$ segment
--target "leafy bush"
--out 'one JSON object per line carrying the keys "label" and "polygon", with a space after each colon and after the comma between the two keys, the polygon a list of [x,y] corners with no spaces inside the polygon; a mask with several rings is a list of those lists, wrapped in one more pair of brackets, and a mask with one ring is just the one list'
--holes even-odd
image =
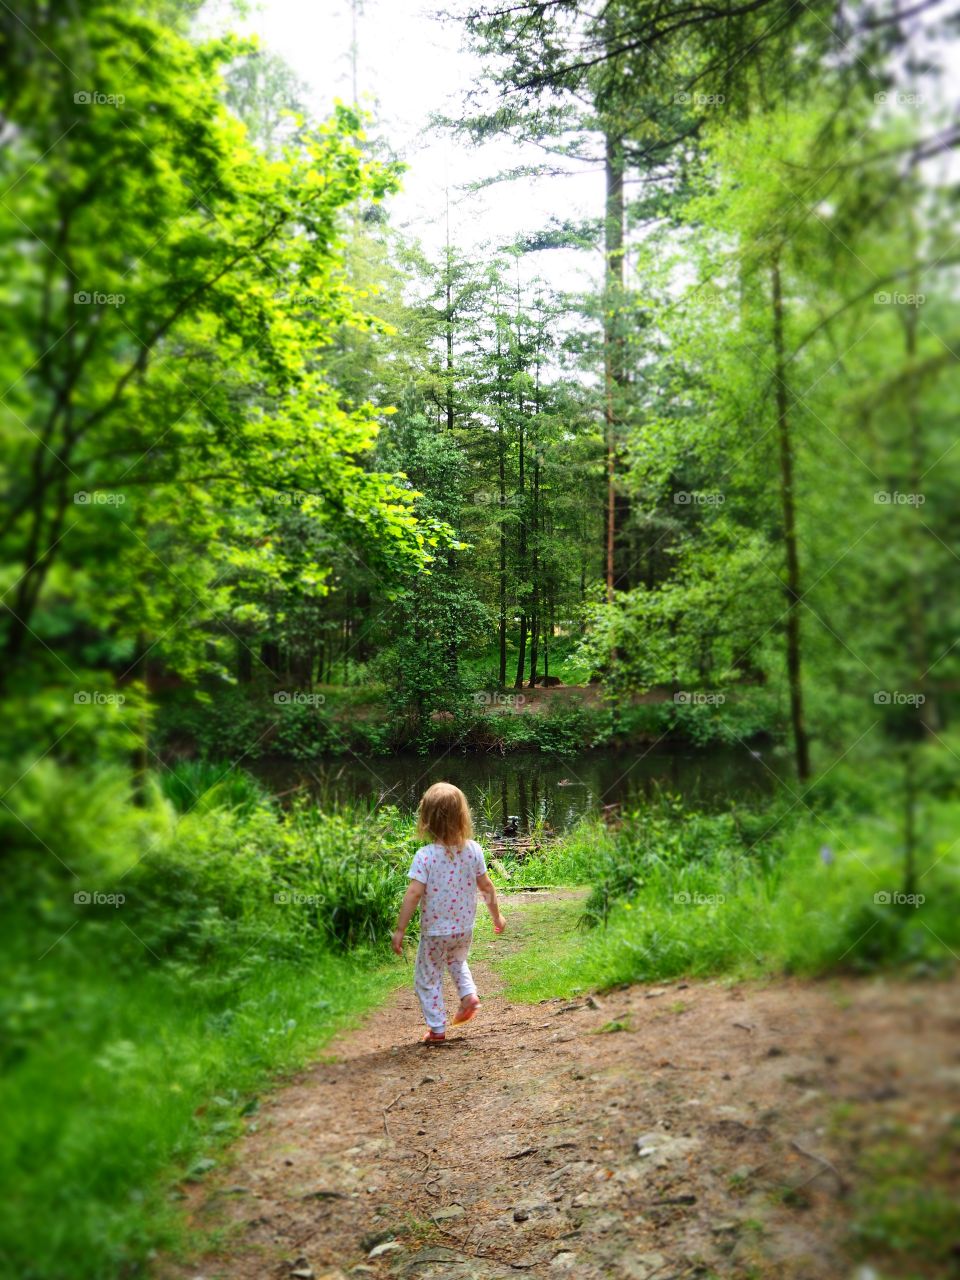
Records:
{"label": "leafy bush", "polygon": [[[377,713],[375,703],[383,698],[383,689],[332,690],[323,694],[325,701],[319,704],[293,701],[276,702],[272,690],[253,685],[219,691],[213,700],[194,692],[178,694],[164,702],[156,717],[155,750],[172,754],[195,752],[204,760],[240,759],[251,762],[273,755],[306,763],[327,756],[369,751],[380,755],[396,746],[398,727]],[[368,706],[373,702],[373,715],[357,715],[357,706]]]}
{"label": "leafy bush", "polygon": [[385,808],[360,817],[359,810],[325,813],[308,806],[300,809],[291,821],[294,838],[280,871],[278,892],[293,900],[298,894],[306,898],[314,925],[336,949],[382,945],[389,935],[406,882],[412,821],[401,818],[395,809]]}
{"label": "leafy bush", "polygon": [[[48,760],[4,771],[0,834],[5,839],[5,892],[0,914],[4,945],[0,958],[0,1108],[0,1232],[10,1273],[42,1279],[62,1276],[65,1256],[78,1280],[143,1273],[150,1249],[171,1246],[181,1230],[168,1179],[212,1167],[224,1143],[241,1132],[272,1070],[299,1064],[348,1016],[376,1001],[402,971],[378,965],[404,882],[413,828],[394,811],[341,810],[321,815],[308,806],[286,813],[264,799],[256,782],[240,774],[218,781],[224,767],[195,763],[160,776],[136,804],[129,769],[66,770]],[[31,1225],[42,1219],[52,1226],[38,1235]]]}
{"label": "leafy bush", "polygon": [[756,825],[762,828],[754,841],[743,828],[743,820],[732,813],[710,814],[685,810],[680,799],[666,795],[647,809],[626,816],[623,827],[602,844],[591,881],[592,891],[583,912],[586,924],[606,923],[615,904],[635,897],[648,883],[675,884],[674,894],[684,894],[687,877],[709,867],[711,875],[722,877],[724,883],[765,870],[776,856],[775,848],[783,835],[782,829],[762,839],[771,825],[769,813],[762,815]]}
{"label": "leafy bush", "polygon": [[158,781],[161,792],[174,806],[179,813],[186,813],[199,806],[206,810],[223,807],[239,810],[246,813],[258,805],[265,803],[267,798],[265,791],[253,776],[243,769],[236,769],[222,763],[206,760],[181,760],[160,771]]}
{"label": "leafy bush", "polygon": [[271,726],[275,718],[275,704],[266,702],[262,691],[254,694],[243,688],[221,688],[214,698],[203,691],[185,691],[165,698],[157,708],[154,740],[157,752],[173,753],[191,749],[203,758],[254,761],[267,753]]}
{"label": "leafy bush", "polygon": [[276,713],[276,726],[270,738],[270,750],[272,754],[299,761],[308,761],[343,750],[347,747],[350,738],[349,731],[342,730],[322,708],[306,703],[279,704]]}
{"label": "leafy bush", "polygon": [[24,673],[16,696],[4,698],[4,715],[0,718],[0,760],[36,759],[37,743],[56,743],[59,760],[81,767],[94,758],[104,764],[128,762],[139,736],[152,719],[152,710],[141,683],[129,682],[118,688],[105,672],[85,670],[75,661],[75,679],[68,684],[42,680],[39,674]]}
{"label": "leafy bush", "polygon": [[535,717],[535,730],[537,743],[542,751],[560,755],[572,755],[583,749],[583,745],[595,736],[591,731],[591,716],[580,703],[552,704],[547,713]]}

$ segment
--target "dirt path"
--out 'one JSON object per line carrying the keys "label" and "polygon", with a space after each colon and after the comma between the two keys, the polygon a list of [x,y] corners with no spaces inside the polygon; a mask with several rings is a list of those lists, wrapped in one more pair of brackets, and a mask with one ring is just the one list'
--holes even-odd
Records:
{"label": "dirt path", "polygon": [[[958,1078],[956,983],[855,981],[813,985],[789,981],[767,986],[697,983],[624,989],[601,998],[513,1006],[499,995],[488,957],[505,939],[477,944],[475,970],[485,997],[482,1016],[439,1048],[419,1046],[419,1012],[411,990],[402,990],[384,1010],[331,1045],[333,1052],[266,1100],[252,1130],[235,1146],[230,1170],[200,1187],[188,1188],[190,1214],[198,1228],[223,1227],[220,1250],[186,1267],[161,1267],[163,1277],[245,1280],[375,1277],[621,1277],[643,1280],[712,1276],[795,1280],[843,1280],[854,1273],[845,1244],[857,1203],[857,1160],[871,1142],[906,1125],[915,1144],[933,1144],[955,1105]],[[514,947],[541,915],[543,899],[570,895],[517,895],[508,900]]]}

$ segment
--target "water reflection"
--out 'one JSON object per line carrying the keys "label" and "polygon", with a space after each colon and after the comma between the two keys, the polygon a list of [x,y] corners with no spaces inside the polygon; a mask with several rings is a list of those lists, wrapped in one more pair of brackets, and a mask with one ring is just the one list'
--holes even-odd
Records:
{"label": "water reflection", "polygon": [[277,794],[304,785],[322,805],[345,799],[395,804],[406,811],[414,810],[424,789],[437,780],[453,781],[465,791],[475,812],[479,829],[502,832],[510,815],[517,815],[522,834],[539,822],[558,832],[570,827],[583,815],[613,806],[631,807],[646,802],[661,789],[676,793],[692,804],[708,809],[723,808],[734,798],[758,797],[772,790],[779,765],[771,753],[731,747],[694,751],[644,747],[588,752],[568,759],[530,753],[506,755],[446,754],[428,758],[414,755],[340,759],[303,765],[275,762],[262,764],[256,771]]}

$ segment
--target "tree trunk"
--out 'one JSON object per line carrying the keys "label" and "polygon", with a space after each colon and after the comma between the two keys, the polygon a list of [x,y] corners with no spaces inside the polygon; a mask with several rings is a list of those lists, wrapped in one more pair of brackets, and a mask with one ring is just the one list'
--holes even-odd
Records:
{"label": "tree trunk", "polygon": [[[907,580],[907,614],[909,633],[909,648],[912,670],[912,690],[922,699],[917,708],[917,719],[924,737],[934,737],[939,724],[936,702],[929,696],[929,659],[924,596],[924,541],[920,519],[917,514],[911,519],[908,540],[911,547]],[[908,492],[915,494],[920,492],[924,474],[924,443],[916,371],[918,311],[916,307],[910,306],[902,309],[905,329],[905,351],[908,368],[906,402],[909,448]],[[914,295],[920,291],[919,278],[913,275],[909,286]],[[915,229],[911,223],[911,234],[915,239]]]}
{"label": "tree trunk", "polygon": [[913,895],[917,892],[916,855],[916,819],[917,795],[914,745],[908,742],[905,747],[904,766],[904,870],[903,893],[908,896]]}
{"label": "tree trunk", "polygon": [[545,683],[549,675],[549,650],[553,627],[554,603],[552,592],[551,591],[543,632],[544,668],[544,677]]}
{"label": "tree trunk", "polygon": [[624,286],[624,167],[622,138],[607,131],[605,138],[605,180],[606,186],[604,232],[605,271],[603,305],[603,329],[606,451],[607,463],[606,570],[607,599],[612,602],[617,579],[616,568],[616,548],[618,528],[618,508],[616,488],[617,454],[618,450],[616,393],[624,378],[623,341],[620,331],[620,309]]}
{"label": "tree trunk", "polygon": [[514,683],[514,687],[518,689],[522,688],[523,682],[527,633],[527,614],[522,612],[520,619],[520,631],[518,645],[518,656],[517,669]]}
{"label": "tree trunk", "polygon": [[783,326],[783,304],[779,260],[775,257],[771,265],[776,396],[780,465],[780,490],[787,573],[786,657],[797,776],[801,782],[809,778],[809,746],[804,718],[801,661],[800,605],[801,601],[800,573],[796,530],[793,451],[788,411],[788,391]]}
{"label": "tree trunk", "polygon": [[[19,580],[14,607],[6,607],[11,616],[5,647],[6,661],[0,683],[5,683],[20,656],[36,606],[62,536],[68,502],[65,478],[58,483],[55,508],[47,529],[43,529],[45,491],[41,489],[36,500],[32,530],[24,555],[25,571]],[[47,550],[37,556],[41,541],[47,541]]]}
{"label": "tree trunk", "polygon": [[148,706],[150,698],[149,683],[148,657],[151,646],[143,630],[137,632],[134,660],[125,675],[131,680],[141,681],[143,685],[141,696],[143,700],[136,743],[132,752],[133,796],[134,803],[139,806],[146,803],[147,787],[150,766],[149,751],[149,717]]}
{"label": "tree trunk", "polygon": [[453,315],[452,292],[452,271],[449,202],[449,187],[446,193],[446,252],[445,256],[446,350],[446,390],[445,401],[447,430],[452,432],[454,425],[453,371]]}
{"label": "tree trunk", "polygon": [[278,644],[274,641],[265,641],[261,643],[260,654],[260,660],[274,678],[278,680],[280,673],[280,652]]}
{"label": "tree trunk", "polygon": [[452,433],[454,426],[453,373],[453,324],[451,283],[449,276],[449,255],[446,286],[446,390],[445,401],[447,430]]}
{"label": "tree trunk", "polygon": [[535,449],[532,488],[531,487],[532,503],[531,534],[533,539],[531,557],[531,575],[533,591],[532,600],[532,613],[530,627],[530,658],[528,687],[535,688],[537,671],[541,600],[539,577],[540,570],[538,548],[539,512],[539,454]]}
{"label": "tree trunk", "polygon": [[[525,451],[524,402],[522,388],[518,393],[518,466],[519,532],[518,576],[521,594],[524,594],[527,562],[527,516],[525,500]],[[521,620],[517,667],[514,684],[514,688],[522,688],[524,675],[527,626],[526,599],[521,599]],[[522,371],[523,354],[521,344],[519,275],[517,289],[517,372]]]}
{"label": "tree trunk", "polygon": [[[498,569],[499,613],[498,625],[499,637],[499,687],[504,688],[506,684],[507,650],[506,577],[507,551],[507,542],[505,522],[506,498],[506,445],[502,411],[497,424],[499,527],[499,565]],[[498,326],[497,335],[497,375],[499,380],[502,371],[500,334]]]}

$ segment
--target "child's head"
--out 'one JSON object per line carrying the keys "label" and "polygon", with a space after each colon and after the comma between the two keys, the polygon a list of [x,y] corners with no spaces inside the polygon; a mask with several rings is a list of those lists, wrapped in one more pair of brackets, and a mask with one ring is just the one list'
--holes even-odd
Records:
{"label": "child's head", "polygon": [[450,848],[460,846],[472,836],[472,819],[467,799],[460,789],[446,782],[440,782],[431,786],[422,797],[419,808],[418,835],[430,834],[433,840]]}

